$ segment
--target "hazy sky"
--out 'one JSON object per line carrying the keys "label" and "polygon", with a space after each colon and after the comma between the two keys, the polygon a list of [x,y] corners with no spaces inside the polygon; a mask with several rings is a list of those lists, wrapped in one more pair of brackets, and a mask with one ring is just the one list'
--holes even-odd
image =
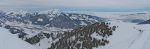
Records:
{"label": "hazy sky", "polygon": [[83,10],[81,9],[86,10],[84,9],[89,10],[95,10],[93,9],[100,10],[122,10],[120,9],[125,10],[133,10],[131,9],[138,10],[149,10],[150,6],[150,0],[0,0],[0,7],[3,8],[3,7],[5,8],[20,7],[29,7],[29,8],[33,7],[40,8],[38,7],[51,8],[57,8],[59,9],[64,8],[72,10],[72,8],[76,9],[77,10]]}

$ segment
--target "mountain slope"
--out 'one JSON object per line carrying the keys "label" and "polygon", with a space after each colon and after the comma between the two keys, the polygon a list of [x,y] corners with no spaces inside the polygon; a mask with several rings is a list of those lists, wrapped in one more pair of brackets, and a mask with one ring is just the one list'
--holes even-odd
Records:
{"label": "mountain slope", "polygon": [[63,28],[67,29],[70,28],[68,29],[76,28],[80,26],[89,25],[96,22],[101,22],[106,21],[102,18],[98,18],[100,17],[84,14],[70,13],[66,13],[58,11],[57,12],[52,10],[53,11],[38,12],[32,12],[34,13],[27,12],[21,13],[23,12],[0,12],[0,19],[1,19],[0,21],[8,25],[13,25],[17,26],[19,24],[23,24],[32,25],[36,26],[34,25],[45,27],[52,27]]}
{"label": "mountain slope", "polygon": [[130,23],[119,21],[111,21],[111,23],[110,21],[111,25],[115,25],[119,27],[117,28],[116,29],[113,33],[115,33],[111,36],[110,36],[108,40],[111,42],[107,45],[103,47],[99,46],[98,48],[92,48],[95,49],[149,49],[150,48],[149,45],[150,32],[149,34],[150,30],[149,32],[150,26],[148,25],[138,25],[135,23]]}
{"label": "mountain slope", "polygon": [[[19,44],[21,48],[20,49],[27,47],[26,49],[30,49],[30,46],[26,46],[27,44],[22,44],[25,45],[25,46],[22,46],[18,43],[22,43],[21,39],[22,40],[27,42],[22,42],[24,43],[28,42],[29,43],[33,46],[37,47],[39,49],[149,49],[150,42],[150,29],[149,24],[145,25],[146,24],[137,25],[137,24],[132,22],[134,19],[134,22],[141,22],[141,20],[142,16],[144,16],[142,20],[142,21],[148,19],[149,14],[146,13],[128,14],[120,14],[116,19],[110,18],[108,23],[104,23],[105,19],[104,18],[100,18],[96,16],[84,14],[71,13],[67,13],[51,10],[53,11],[37,12],[33,13],[23,12],[0,12],[0,27],[1,27],[8,29],[10,32],[6,35],[1,32],[0,39],[3,39],[1,41],[0,49],[5,49],[8,43],[10,42],[11,44],[7,46],[14,46],[10,48],[12,48],[16,49],[16,48],[18,45]],[[149,19],[148,21],[145,21],[145,23],[149,23]],[[17,40],[18,44],[17,45],[15,40]],[[141,16],[141,17],[137,17],[136,15]],[[131,22],[125,22],[126,20]],[[4,30],[2,29],[1,31],[5,31],[5,29]],[[4,45],[1,44],[2,43],[4,43]],[[117,19],[120,18],[121,16],[121,19]],[[16,44],[17,46],[13,45]],[[102,23],[99,22],[104,22]]]}
{"label": "mountain slope", "polygon": [[[90,49],[94,47],[103,46],[104,46],[110,42],[107,40],[107,37],[111,36],[113,31],[112,30],[110,26],[109,28],[109,25],[105,23],[95,23],[93,24],[88,26],[82,27],[80,27],[71,31],[72,32],[65,32],[61,38],[57,41],[54,43],[51,44],[53,45],[49,48],[47,49]],[[97,38],[98,37],[100,38]]]}
{"label": "mountain slope", "polygon": [[37,49],[35,47],[26,42],[21,40],[22,39],[17,38],[17,36],[12,34],[7,30],[3,28],[0,28],[0,49]]}
{"label": "mountain slope", "polygon": [[52,11],[36,12],[31,13],[22,11],[18,12],[0,12],[0,27],[2,27],[8,29],[10,32],[11,33],[17,36],[24,41],[25,41],[35,46],[40,49],[46,49],[50,47],[52,43],[54,43],[62,37],[60,36],[65,36],[64,33],[65,32],[69,32],[74,29],[79,27],[84,26],[90,25],[97,22],[97,23],[105,21],[105,19],[97,17],[98,16],[94,16],[85,14],[69,13],[66,13],[58,11],[53,11],[52,9]]}

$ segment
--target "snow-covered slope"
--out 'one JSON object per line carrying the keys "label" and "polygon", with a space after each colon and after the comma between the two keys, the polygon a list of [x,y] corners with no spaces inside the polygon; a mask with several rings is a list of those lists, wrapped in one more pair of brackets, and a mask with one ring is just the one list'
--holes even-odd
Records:
{"label": "snow-covered slope", "polygon": [[15,35],[11,34],[7,29],[1,28],[0,29],[0,49],[37,49],[35,47],[24,41],[20,39]]}
{"label": "snow-covered slope", "polygon": [[129,23],[118,21],[111,21],[111,25],[116,25],[119,27],[116,29],[117,30],[113,32],[113,34],[109,39],[110,43],[107,45],[103,47],[95,48],[93,49],[149,49],[150,47],[149,48],[150,42],[150,32],[149,34],[150,30],[150,25],[138,25],[133,23]]}

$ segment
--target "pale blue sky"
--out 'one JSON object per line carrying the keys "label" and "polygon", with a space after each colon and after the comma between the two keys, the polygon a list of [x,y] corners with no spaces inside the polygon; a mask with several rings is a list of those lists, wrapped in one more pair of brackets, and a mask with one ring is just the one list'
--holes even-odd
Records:
{"label": "pale blue sky", "polygon": [[116,10],[121,11],[128,11],[132,10],[135,11],[133,10],[138,11],[145,11],[150,9],[150,0],[0,0],[0,7],[3,8],[17,8],[15,7],[20,8],[28,8],[26,7],[31,8],[42,8],[40,7],[49,8],[53,8],[65,10],[88,10],[92,11],[93,10],[97,11],[98,10],[103,11],[107,10],[105,11],[116,11],[114,10],[118,11]]}

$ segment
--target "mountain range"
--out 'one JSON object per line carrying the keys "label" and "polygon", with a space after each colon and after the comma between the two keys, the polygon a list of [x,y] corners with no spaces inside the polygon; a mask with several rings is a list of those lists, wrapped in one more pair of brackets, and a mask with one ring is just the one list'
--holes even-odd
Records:
{"label": "mountain range", "polygon": [[[148,35],[149,29],[148,25],[150,21],[146,19],[149,19],[149,14],[147,13],[126,14],[119,14],[115,15],[110,14],[108,18],[106,15],[101,15],[97,16],[88,14],[72,13],[62,12],[58,10],[47,10],[49,11],[31,12],[21,11],[17,12],[15,11],[7,12],[1,11],[0,14],[0,27],[3,28],[4,28],[10,32],[12,36],[13,35],[16,36],[17,40],[19,39],[25,42],[34,46],[38,49],[111,49],[109,48],[116,49],[133,49],[138,48],[133,46],[141,45],[146,42],[146,38],[148,41],[149,37]],[[138,23],[143,25],[137,25]],[[149,45],[148,43],[146,46],[147,49],[147,45]],[[6,36],[3,38],[2,38],[3,40]],[[138,46],[141,47],[143,46]]]}

